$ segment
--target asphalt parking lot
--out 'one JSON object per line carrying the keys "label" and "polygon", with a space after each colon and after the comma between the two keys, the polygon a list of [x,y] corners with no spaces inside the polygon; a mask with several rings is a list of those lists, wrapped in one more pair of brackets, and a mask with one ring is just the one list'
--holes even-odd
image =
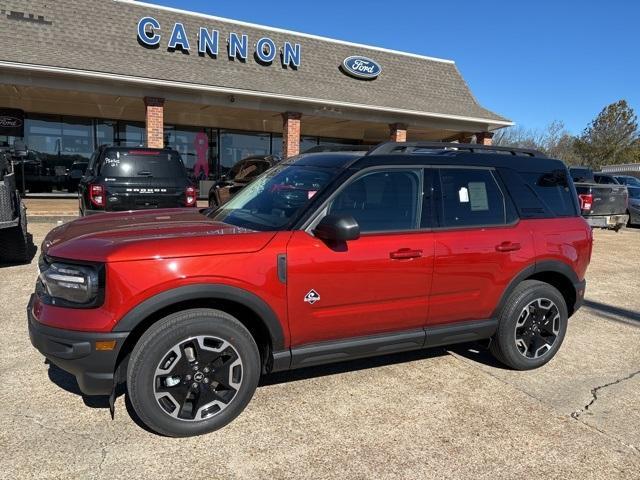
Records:
{"label": "asphalt parking lot", "polygon": [[[596,231],[592,263],[589,270],[586,306],[571,319],[564,345],[555,359],[538,371],[520,372],[505,370],[474,344],[314,368],[266,377],[246,411],[237,420],[219,432],[191,439],[167,439],[146,431],[133,418],[124,395],[117,399],[115,420],[111,420],[105,399],[82,398],[72,377],[46,363],[29,342],[24,311],[36,277],[36,264],[0,268],[0,329],[3,339],[0,354],[0,478],[375,478],[568,478],[585,479],[640,478],[640,228],[619,233]],[[54,223],[32,223],[30,228],[37,246]]]}

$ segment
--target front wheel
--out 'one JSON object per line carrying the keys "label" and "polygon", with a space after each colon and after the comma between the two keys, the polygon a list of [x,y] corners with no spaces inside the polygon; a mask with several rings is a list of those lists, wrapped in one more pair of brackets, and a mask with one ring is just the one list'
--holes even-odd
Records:
{"label": "front wheel", "polygon": [[499,322],[497,331],[490,344],[490,348],[495,357],[501,362],[510,367],[519,370],[525,370],[537,368],[545,364],[554,357],[563,341],[566,333],[568,318],[567,306],[563,296],[555,287],[543,282],[532,280],[525,280],[512,291],[499,314]]}
{"label": "front wheel", "polygon": [[260,357],[256,343],[250,333],[237,319],[222,311],[209,309],[193,309],[172,314],[157,322],[144,333],[133,350],[127,372],[127,388],[131,402],[140,419],[150,428],[160,434],[175,437],[183,437],[204,434],[224,427],[243,411],[255,392],[260,376]]}

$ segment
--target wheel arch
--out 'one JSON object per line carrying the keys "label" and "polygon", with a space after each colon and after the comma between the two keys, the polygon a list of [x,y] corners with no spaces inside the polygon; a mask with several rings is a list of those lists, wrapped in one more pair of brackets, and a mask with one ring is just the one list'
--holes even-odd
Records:
{"label": "wheel arch", "polygon": [[114,332],[129,332],[116,360],[116,382],[122,381],[126,375],[126,365],[131,352],[140,338],[149,327],[159,320],[174,312],[196,308],[209,308],[221,310],[234,316],[246,327],[254,338],[260,351],[263,372],[283,368],[279,365],[274,365],[275,362],[286,362],[284,331],[277,316],[264,300],[249,291],[240,288],[217,284],[197,284],[175,288],[158,294],[140,303],[126,314],[113,329]]}
{"label": "wheel arch", "polygon": [[577,294],[576,285],[581,283],[572,268],[567,264],[558,260],[549,260],[536,263],[528,266],[522,270],[512,279],[503,293],[499,302],[493,314],[495,318],[503,307],[509,296],[513,291],[522,281],[529,280],[538,280],[550,284],[560,291],[564,298],[567,306],[569,318],[576,310]]}

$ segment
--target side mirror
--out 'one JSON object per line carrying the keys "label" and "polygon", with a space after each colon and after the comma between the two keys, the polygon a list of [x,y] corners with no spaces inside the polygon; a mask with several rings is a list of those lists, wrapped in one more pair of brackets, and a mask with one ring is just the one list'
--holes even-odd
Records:
{"label": "side mirror", "polygon": [[357,240],[360,236],[360,229],[358,224],[354,217],[347,215],[326,215],[318,224],[313,231],[314,235],[324,241],[343,242]]}

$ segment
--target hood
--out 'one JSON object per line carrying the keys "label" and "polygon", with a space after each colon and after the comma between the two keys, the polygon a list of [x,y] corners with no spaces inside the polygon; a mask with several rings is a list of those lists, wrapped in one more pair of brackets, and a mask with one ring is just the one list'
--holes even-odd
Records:
{"label": "hood", "polygon": [[130,212],[98,214],[78,219],[55,228],[46,236],[42,246],[43,254],[56,258],[104,262],[139,260],[154,258],[171,258],[206,255],[255,252],[263,248],[275,234],[274,232],[258,232],[211,220],[196,209],[164,209]]}

